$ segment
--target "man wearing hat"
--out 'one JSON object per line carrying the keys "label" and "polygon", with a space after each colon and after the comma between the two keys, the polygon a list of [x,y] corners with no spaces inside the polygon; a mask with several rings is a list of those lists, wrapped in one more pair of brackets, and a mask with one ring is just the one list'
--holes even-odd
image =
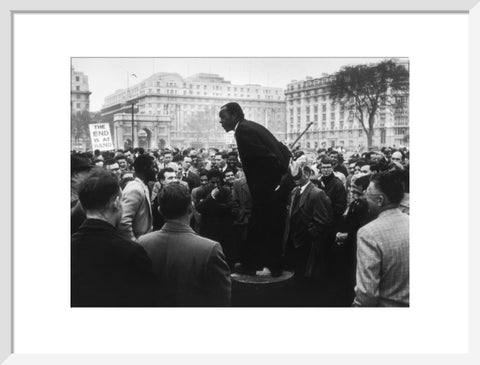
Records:
{"label": "man wearing hat", "polygon": [[71,234],[75,233],[86,218],[85,213],[80,203],[78,195],[78,190],[79,186],[88,174],[93,166],[89,163],[88,159],[80,155],[71,155]]}

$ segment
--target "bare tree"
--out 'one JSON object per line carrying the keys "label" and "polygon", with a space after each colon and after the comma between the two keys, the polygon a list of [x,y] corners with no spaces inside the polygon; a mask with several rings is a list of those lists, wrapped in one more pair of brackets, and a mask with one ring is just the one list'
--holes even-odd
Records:
{"label": "bare tree", "polygon": [[368,147],[372,147],[372,141],[374,133],[375,116],[380,109],[391,107],[395,109],[404,107],[406,98],[404,96],[408,94],[409,88],[409,71],[402,65],[392,60],[388,60],[372,65],[343,66],[332,78],[329,85],[329,93],[334,102],[341,103],[352,111],[355,117],[360,123],[367,136]]}

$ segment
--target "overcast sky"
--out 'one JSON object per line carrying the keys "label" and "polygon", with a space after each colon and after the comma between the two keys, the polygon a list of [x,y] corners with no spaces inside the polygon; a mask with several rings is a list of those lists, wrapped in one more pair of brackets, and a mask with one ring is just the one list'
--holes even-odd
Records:
{"label": "overcast sky", "polygon": [[[105,97],[119,89],[126,88],[128,81],[131,86],[145,79],[156,72],[177,72],[183,77],[187,77],[197,73],[213,73],[218,74],[234,84],[258,84],[265,86],[286,88],[287,84],[293,80],[302,80],[307,76],[320,77],[322,73],[331,73],[339,70],[342,65],[377,62],[384,58],[73,58],[72,63],[76,71],[82,72],[88,76],[90,92],[90,111],[100,111]],[[137,80],[133,77],[127,78],[132,73],[137,75]]]}

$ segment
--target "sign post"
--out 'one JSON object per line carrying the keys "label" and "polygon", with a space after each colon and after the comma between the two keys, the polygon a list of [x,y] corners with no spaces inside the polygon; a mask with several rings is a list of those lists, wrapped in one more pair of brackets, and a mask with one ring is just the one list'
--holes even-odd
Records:
{"label": "sign post", "polygon": [[91,140],[92,144],[92,149],[95,150],[97,149],[101,151],[113,150],[114,148],[112,141],[109,125],[108,123],[96,123],[94,124],[89,124]]}

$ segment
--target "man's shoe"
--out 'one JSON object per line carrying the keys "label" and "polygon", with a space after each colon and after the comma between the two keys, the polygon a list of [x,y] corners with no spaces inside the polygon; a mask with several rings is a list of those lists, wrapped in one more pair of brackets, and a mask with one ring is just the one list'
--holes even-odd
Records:
{"label": "man's shoe", "polygon": [[256,275],[256,269],[245,265],[241,263],[238,263],[234,265],[234,272],[240,274],[254,276]]}
{"label": "man's shoe", "polygon": [[270,268],[271,276],[272,277],[274,278],[279,277],[282,275],[283,271],[282,269],[274,268]]}

